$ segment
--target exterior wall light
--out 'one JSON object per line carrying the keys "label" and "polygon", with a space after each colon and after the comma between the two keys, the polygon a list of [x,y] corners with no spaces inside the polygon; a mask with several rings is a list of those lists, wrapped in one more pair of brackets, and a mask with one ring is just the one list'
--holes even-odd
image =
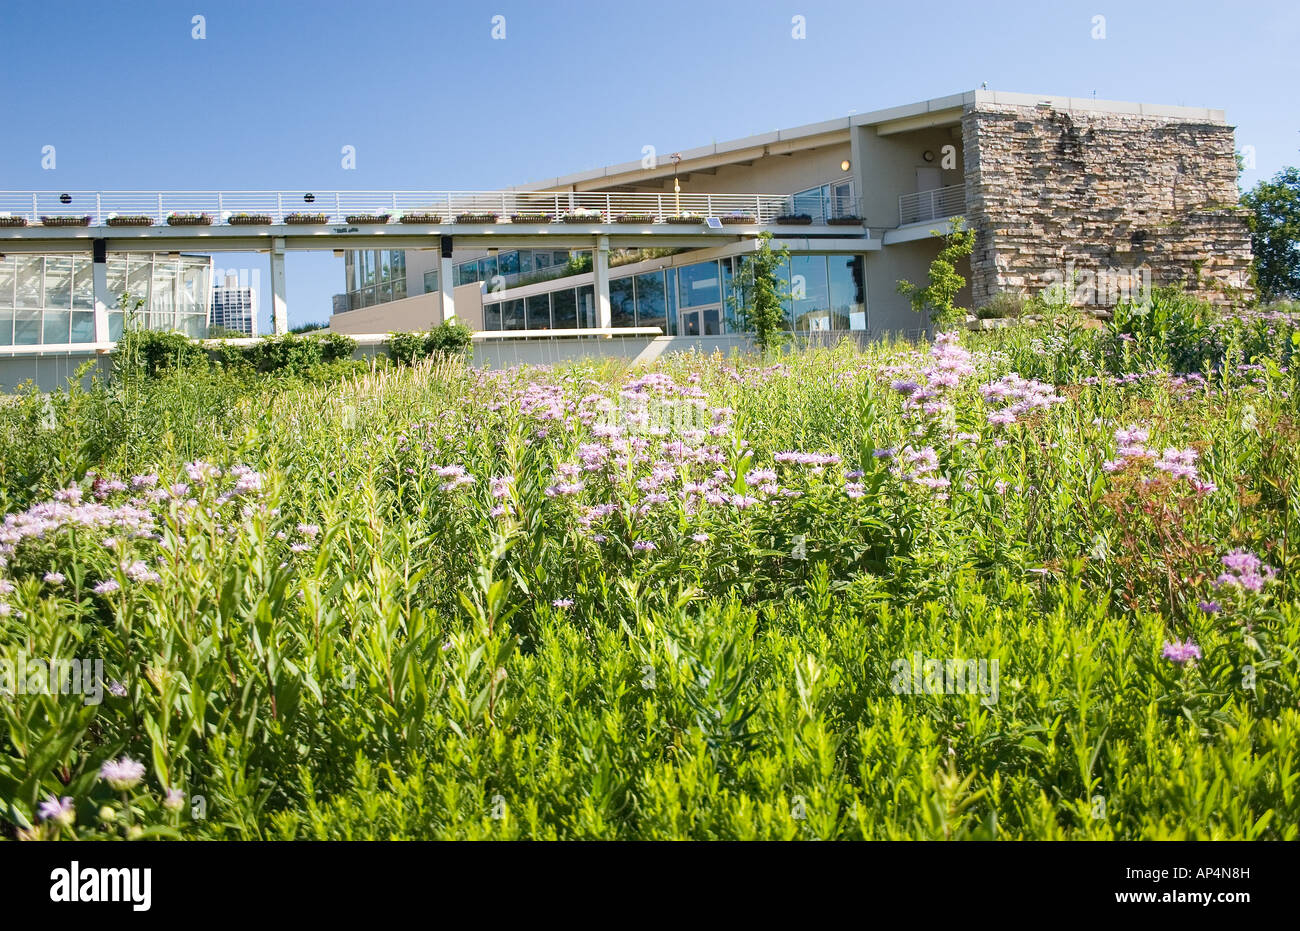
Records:
{"label": "exterior wall light", "polygon": [[923,156],[924,161],[929,162],[933,162],[935,158],[934,152],[927,150],[923,152]]}
{"label": "exterior wall light", "polygon": [[840,163],[840,167],[843,172],[848,172],[851,167],[851,163],[847,158]]}

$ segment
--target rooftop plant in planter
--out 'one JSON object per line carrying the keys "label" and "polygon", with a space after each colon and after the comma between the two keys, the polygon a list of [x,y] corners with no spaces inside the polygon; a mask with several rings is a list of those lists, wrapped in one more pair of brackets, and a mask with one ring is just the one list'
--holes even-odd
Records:
{"label": "rooftop plant in planter", "polygon": [[226,222],[231,225],[270,225],[272,222],[272,216],[263,214],[235,213],[228,216]]}
{"label": "rooftop plant in planter", "polygon": [[90,216],[41,216],[42,225],[51,227],[88,226],[90,221]]}
{"label": "rooftop plant in planter", "polygon": [[167,224],[173,226],[204,226],[211,225],[212,221],[212,217],[205,213],[194,214],[190,213],[177,213],[173,212],[167,216]]}
{"label": "rooftop plant in planter", "polygon": [[565,223],[599,223],[603,222],[603,216],[599,211],[583,208],[578,208],[564,215],[563,219]]}
{"label": "rooftop plant in planter", "polygon": [[863,221],[862,218],[855,215],[832,217],[827,220],[828,225],[862,225]]}
{"label": "rooftop plant in planter", "polygon": [[497,223],[499,218],[496,213],[460,213],[455,216],[455,223],[482,224],[493,224]]}
{"label": "rooftop plant in planter", "polygon": [[107,225],[111,227],[144,227],[151,226],[155,223],[153,217],[145,215],[109,215],[106,219]]}
{"label": "rooftop plant in planter", "polygon": [[811,225],[812,219],[811,215],[807,214],[784,214],[776,217],[776,223],[784,225]]}
{"label": "rooftop plant in planter", "polygon": [[28,223],[27,219],[23,217],[7,216],[0,216],[0,227],[26,227]]}
{"label": "rooftop plant in planter", "polygon": [[525,212],[521,213],[512,214],[510,219],[512,223],[535,224],[544,224],[552,222],[549,214],[538,212]]}
{"label": "rooftop plant in planter", "polygon": [[322,225],[328,223],[328,218],[326,214],[320,213],[306,213],[298,212],[285,215],[284,220],[285,224],[304,225],[309,225],[313,224]]}
{"label": "rooftop plant in planter", "polygon": [[704,222],[704,217],[699,214],[691,212],[684,212],[679,214],[668,216],[664,219],[669,223],[682,224],[698,224]]}
{"label": "rooftop plant in planter", "polygon": [[408,212],[403,214],[399,218],[399,222],[405,224],[438,224],[442,222],[442,216],[439,214],[420,212]]}
{"label": "rooftop plant in planter", "polygon": [[615,221],[619,223],[651,223],[655,222],[655,216],[647,212],[634,212],[630,213],[619,214],[615,217]]}
{"label": "rooftop plant in planter", "polygon": [[747,225],[754,224],[756,220],[753,214],[742,212],[734,212],[720,217],[721,222],[725,225]]}
{"label": "rooftop plant in planter", "polygon": [[349,214],[344,217],[348,224],[387,224],[392,216],[389,212],[383,212],[371,214]]}

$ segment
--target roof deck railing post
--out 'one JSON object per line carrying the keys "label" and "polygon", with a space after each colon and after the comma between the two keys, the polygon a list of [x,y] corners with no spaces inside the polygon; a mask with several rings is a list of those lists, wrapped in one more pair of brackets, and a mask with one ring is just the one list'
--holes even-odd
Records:
{"label": "roof deck railing post", "polygon": [[31,222],[33,223],[37,222],[39,210],[38,203],[38,196],[36,192],[32,192],[32,211]]}
{"label": "roof deck railing post", "polygon": [[164,221],[163,212],[163,196],[160,191],[157,196],[157,218],[160,223]]}
{"label": "roof deck railing post", "polygon": [[217,222],[225,222],[223,206],[223,193],[219,191],[217,193]]}
{"label": "roof deck railing post", "polygon": [[283,194],[278,192],[277,193],[277,216],[276,218],[278,223],[283,223]]}
{"label": "roof deck railing post", "polygon": [[96,194],[96,225],[99,226],[103,225],[102,202],[102,194],[98,192]]}

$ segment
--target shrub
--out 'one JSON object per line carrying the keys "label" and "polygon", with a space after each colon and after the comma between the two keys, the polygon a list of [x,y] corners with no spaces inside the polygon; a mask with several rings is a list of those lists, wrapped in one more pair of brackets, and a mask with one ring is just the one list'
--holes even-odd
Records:
{"label": "shrub", "polygon": [[390,334],[388,348],[389,357],[398,364],[409,365],[419,359],[435,356],[451,356],[464,355],[471,346],[472,331],[453,318],[426,332],[395,332]]}

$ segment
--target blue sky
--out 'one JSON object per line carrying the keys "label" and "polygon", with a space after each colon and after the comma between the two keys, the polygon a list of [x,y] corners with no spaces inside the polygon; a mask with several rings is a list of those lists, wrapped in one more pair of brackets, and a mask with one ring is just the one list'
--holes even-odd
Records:
{"label": "blue sky", "polygon": [[[4,130],[0,138],[0,188],[12,190],[490,189],[639,157],[646,143],[664,152],[977,88],[984,81],[991,89],[1219,107],[1237,127],[1237,146],[1254,146],[1257,167],[1242,177],[1246,186],[1300,160],[1300,109],[1295,92],[1300,5],[1292,2],[967,3],[818,0],[657,0],[653,3],[384,0],[103,2],[5,0],[0,7],[0,87]],[[291,325],[328,318],[331,294],[342,290],[342,261],[327,253],[290,253],[287,266]],[[217,266],[269,270],[266,255],[218,256]],[[356,170],[341,168],[342,146],[356,147]],[[192,39],[192,16],[205,16],[207,38]],[[41,169],[45,145],[56,145],[56,169]],[[806,20],[806,39],[793,39],[791,21],[798,14]],[[505,16],[506,39],[492,39],[493,16]],[[1092,38],[1097,15],[1105,16],[1105,39]]]}

